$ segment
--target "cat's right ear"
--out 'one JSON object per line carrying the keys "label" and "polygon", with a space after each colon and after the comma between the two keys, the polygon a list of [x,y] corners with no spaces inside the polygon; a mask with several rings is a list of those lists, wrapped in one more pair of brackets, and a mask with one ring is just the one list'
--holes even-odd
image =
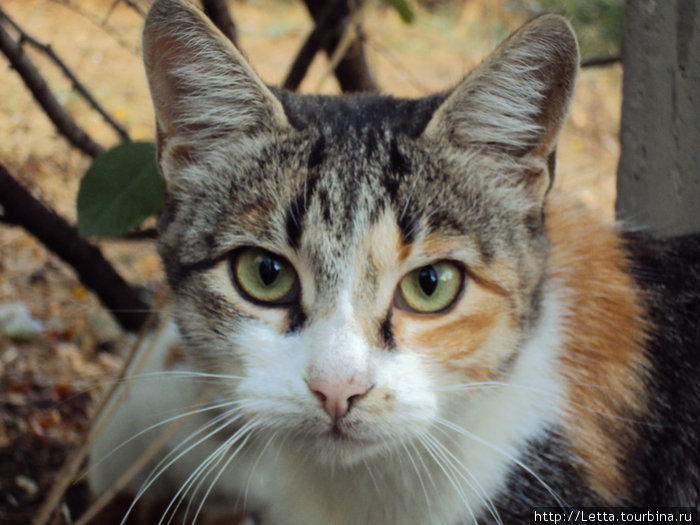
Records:
{"label": "cat's right ear", "polygon": [[280,102],[257,75],[237,49],[211,22],[206,16],[186,0],[154,0],[146,19],[143,36],[143,56],[150,89],[155,109],[159,152],[161,158],[175,148],[184,149],[195,146],[198,151],[204,152],[225,141],[228,145],[254,136],[259,132],[289,126]]}

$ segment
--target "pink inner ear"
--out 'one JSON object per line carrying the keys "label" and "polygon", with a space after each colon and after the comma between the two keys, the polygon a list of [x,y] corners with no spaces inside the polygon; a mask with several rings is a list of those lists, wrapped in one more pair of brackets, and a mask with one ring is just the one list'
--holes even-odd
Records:
{"label": "pink inner ear", "polygon": [[[162,132],[167,136],[171,134],[173,130],[174,110],[175,100],[172,80],[167,73],[171,68],[173,51],[178,45],[177,41],[171,37],[159,35],[144,39],[144,60],[148,76],[149,86],[157,117],[159,136]],[[150,40],[149,45],[145,44]]]}

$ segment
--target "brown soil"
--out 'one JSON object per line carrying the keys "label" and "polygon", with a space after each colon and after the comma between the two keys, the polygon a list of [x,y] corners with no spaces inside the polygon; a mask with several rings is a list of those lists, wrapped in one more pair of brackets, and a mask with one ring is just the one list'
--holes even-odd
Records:
{"label": "brown soil", "polygon": [[[69,447],[83,434],[98,386],[106,384],[120,366],[120,357],[130,344],[95,298],[80,285],[72,270],[19,228],[0,226],[0,304],[21,300],[45,327],[44,335],[30,342],[19,342],[0,337],[0,523],[27,523],[44,496]],[[139,55],[141,16],[121,2],[105,21],[112,0],[4,0],[1,7],[31,34],[52,46],[105,106],[129,131],[134,139],[151,140],[153,116]],[[447,6],[435,12],[419,10],[416,23],[407,27],[390,9],[369,8],[364,21],[369,61],[383,92],[415,97],[451,86],[520,22],[494,2],[474,0]],[[581,74],[571,117],[560,142],[557,183],[611,221],[613,216],[615,173],[619,152],[618,133],[621,99],[621,69],[615,67],[585,71]],[[90,160],[68,146],[33,100],[17,75],[1,57],[2,76],[0,95],[0,162],[39,196],[71,221],[75,221],[75,200],[80,177]],[[254,0],[230,3],[239,29],[242,49],[266,81],[279,84],[312,24],[300,3],[280,0]],[[161,265],[151,242],[101,241],[101,247],[123,276],[153,294],[163,289]],[[28,50],[66,109],[103,145],[115,144],[116,136],[76,94],[57,69],[32,49]],[[327,68],[327,58],[318,56],[300,90],[316,92]],[[84,506],[85,493],[74,489],[70,497],[74,515]],[[323,92],[338,92],[336,81],[329,75],[319,88]]]}

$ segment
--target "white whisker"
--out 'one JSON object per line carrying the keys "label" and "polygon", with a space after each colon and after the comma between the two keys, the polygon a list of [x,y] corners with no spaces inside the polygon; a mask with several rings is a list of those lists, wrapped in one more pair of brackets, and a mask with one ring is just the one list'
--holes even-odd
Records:
{"label": "white whisker", "polygon": [[436,418],[436,422],[461,434],[504,456],[519,466],[528,473],[538,482],[552,495],[559,506],[564,507],[570,507],[547,483],[530,468],[511,454],[492,444],[478,436],[455,424],[443,418]]}
{"label": "white whisker", "polygon": [[[532,399],[532,402],[540,406],[547,407],[553,406],[550,399],[551,391],[534,387],[529,385],[522,385],[514,383],[491,381],[486,382],[480,382],[448,385],[441,387],[435,387],[433,391],[468,391],[472,390],[479,391],[498,388],[502,387],[507,388],[514,388],[532,392],[542,394],[542,397]],[[570,408],[575,408],[617,421],[626,422],[654,426],[658,424],[641,419],[625,417],[611,412],[587,406],[583,404],[568,399],[567,404]],[[587,387],[598,388],[602,390],[617,390],[613,387],[585,382],[573,382],[573,384]]]}
{"label": "white whisker", "polygon": [[273,433],[264,446],[258,456],[256,460],[252,466],[246,483],[246,487],[244,493],[243,504],[243,508],[246,509],[247,505],[248,495],[250,486],[255,470],[266,451],[275,439],[279,432],[278,430],[277,432]]}
{"label": "white whisker", "polygon": [[166,424],[174,422],[179,419],[188,417],[209,411],[227,407],[237,404],[237,401],[228,401],[228,402],[216,404],[193,410],[188,411],[168,418],[157,423],[151,425],[135,434],[116,447],[97,461],[91,464],[77,479],[80,480],[122,448],[134,440],[140,437],[144,434]]}
{"label": "white whisker", "polygon": [[[205,441],[231,424],[231,421],[226,421],[225,423],[191,445],[181,452],[175,457],[170,460],[154,474],[149,476],[137,493],[127,511],[121,522],[121,525],[125,524],[128,517],[136,504],[152,484],[174,463],[188,453],[194,448],[198,446]],[[158,469],[164,458],[154,470]],[[166,458],[170,456],[170,453]]]}
{"label": "white whisker", "polygon": [[[230,464],[247,443],[251,436],[252,431],[256,428],[260,426],[260,422],[250,422],[239,431],[240,434],[245,430],[246,434],[241,442],[236,449],[224,463],[222,467],[220,468],[218,473],[211,482],[209,487],[202,499],[195,513],[192,523],[194,525],[206,501],[214,486],[223,473]],[[225,450],[228,452],[235,442],[235,441]]]}
{"label": "white whisker", "polygon": [[[443,452],[451,458],[453,465],[461,467],[465,474],[469,476],[474,483],[475,487],[467,480],[461,476],[467,483],[483,504],[489,511],[489,512],[499,525],[503,525],[501,518],[492,500],[484,488],[478,480],[473,474],[469,468],[450,451],[448,447],[441,443],[439,440],[435,439],[435,445],[440,448]],[[440,431],[447,437],[451,437],[444,429],[436,428]],[[453,439],[456,444],[458,442]]]}
{"label": "white whisker", "polygon": [[[173,497],[164,512],[158,525],[162,525],[162,522],[168,514],[172,507],[172,513],[171,520],[186,497],[188,493],[194,484],[209,468],[213,464],[214,469],[225,453],[235,442],[240,436],[248,430],[250,423],[246,423],[241,428],[237,430],[212,452],[207,457],[188,477]],[[185,517],[189,514],[189,510],[192,500],[190,499],[185,511]],[[225,422],[224,427],[234,423],[236,419]],[[197,485],[191,497],[194,497],[200,485]],[[201,479],[206,479],[206,473]]]}
{"label": "white whisker", "polygon": [[416,474],[425,498],[427,508],[432,520],[432,508],[431,499],[428,495],[427,490],[423,481],[423,477],[414,460],[411,453],[406,444],[403,441],[401,444]]}
{"label": "white whisker", "polygon": [[438,439],[426,434],[426,438],[430,441],[436,454],[439,454],[447,466],[466,483],[471,492],[477,496],[484,507],[488,508],[492,515],[497,521],[501,525],[502,523],[495,508],[489,505],[482,495],[478,488],[484,489],[480,485],[476,487],[463,475],[462,470],[473,479],[472,475],[468,468],[445,447]]}
{"label": "white whisker", "polygon": [[419,441],[439,468],[443,473],[454,489],[457,494],[460,498],[469,512],[473,523],[476,523],[476,517],[467,498],[459,484],[452,474],[448,472],[443,462],[435,453],[433,446],[427,438],[427,433],[424,432],[419,434],[420,441]]}
{"label": "white whisker", "polygon": [[363,458],[362,461],[365,467],[374,487],[377,494],[381,494],[381,490],[379,485],[373,473],[369,464],[366,459],[367,458]]}

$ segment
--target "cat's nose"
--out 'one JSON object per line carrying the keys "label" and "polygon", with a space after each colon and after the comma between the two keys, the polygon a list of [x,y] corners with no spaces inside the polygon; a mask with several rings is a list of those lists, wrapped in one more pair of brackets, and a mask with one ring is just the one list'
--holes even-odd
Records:
{"label": "cat's nose", "polygon": [[330,417],[333,423],[344,417],[350,410],[354,402],[366,394],[370,388],[365,384],[350,382],[330,382],[319,379],[315,379],[307,382],[310,391],[319,399],[324,410]]}

